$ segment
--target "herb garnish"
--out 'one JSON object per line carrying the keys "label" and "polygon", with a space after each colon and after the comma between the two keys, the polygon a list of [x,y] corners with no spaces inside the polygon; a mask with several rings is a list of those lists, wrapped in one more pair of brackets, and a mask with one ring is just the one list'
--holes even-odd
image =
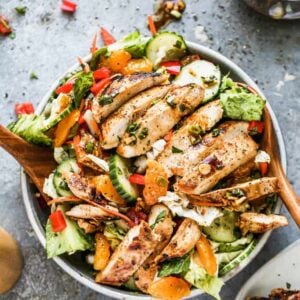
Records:
{"label": "herb garnish", "polygon": [[102,106],[110,104],[113,102],[115,95],[101,95],[98,100],[99,104]]}
{"label": "herb garnish", "polygon": [[189,126],[188,130],[189,134],[194,135],[192,136],[197,136],[203,133],[203,130],[200,125],[193,125]]}
{"label": "herb garnish", "polygon": [[76,80],[74,84],[74,89],[73,87],[74,93],[75,103],[75,107],[79,107],[79,105],[82,99],[86,96],[94,82],[93,73],[91,72],[87,73],[84,73],[79,76]]}
{"label": "herb garnish", "polygon": [[182,153],[184,152],[180,149],[174,146],[172,146],[172,153]]}
{"label": "herb garnish", "polygon": [[85,145],[85,151],[88,153],[92,153],[94,149],[94,143],[90,141]]}
{"label": "herb garnish", "polygon": [[153,230],[156,224],[158,224],[158,223],[163,221],[165,219],[166,215],[166,211],[164,210],[162,210],[158,215],[156,218],[156,219],[154,223],[150,225],[150,228]]}
{"label": "herb garnish", "polygon": [[20,15],[25,15],[27,10],[27,7],[23,6],[25,7],[20,6],[19,7],[15,7],[15,11]]}
{"label": "herb garnish", "polygon": [[212,131],[212,136],[215,137],[219,136],[220,134],[220,130],[218,128],[214,128]]}
{"label": "herb garnish", "polygon": [[37,80],[38,78],[37,74],[35,72],[31,72],[30,77],[31,80]]}
{"label": "herb garnish", "polygon": [[148,128],[144,127],[138,135],[138,138],[141,139],[145,139],[147,137],[148,133]]}

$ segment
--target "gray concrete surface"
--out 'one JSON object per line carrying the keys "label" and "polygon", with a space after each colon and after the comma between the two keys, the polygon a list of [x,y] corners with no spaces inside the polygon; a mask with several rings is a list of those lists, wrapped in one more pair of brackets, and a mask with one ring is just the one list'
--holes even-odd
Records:
{"label": "gray concrete surface", "polygon": [[[16,33],[16,39],[0,38],[0,124],[6,124],[14,119],[14,106],[16,102],[29,100],[37,104],[56,77],[73,64],[77,55],[83,56],[88,53],[93,34],[101,25],[106,26],[117,38],[137,27],[146,33],[145,16],[152,11],[152,1],[106,0],[78,0],[78,9],[74,17],[62,14],[57,0],[12,0],[0,2],[0,14],[8,16]],[[296,190],[300,195],[300,183],[297,179],[300,174],[300,141],[299,137],[300,123],[300,94],[299,90],[300,80],[300,22],[281,22],[270,20],[251,11],[239,0],[187,0],[187,9],[182,21],[168,27],[182,33],[186,39],[199,42],[221,52],[239,65],[258,82],[274,109],[284,134],[288,157],[288,175]],[[19,177],[19,165],[7,154],[0,150],[0,225],[9,231],[20,242],[25,260],[25,266],[21,279],[10,293],[0,297],[2,299],[109,299],[104,296],[97,294],[78,283],[59,269],[54,262],[47,260],[44,251],[34,234],[26,217],[21,197]],[[245,270],[226,284],[221,294],[223,299],[232,300],[248,277],[266,261],[299,237],[299,231],[291,220],[289,227],[275,231],[261,253],[257,257]],[[25,16],[18,16],[14,11],[14,6],[27,5],[28,10]],[[38,80],[30,80],[29,76],[32,71],[38,75]],[[210,299],[207,295],[198,299]],[[283,208],[283,214],[288,215],[287,211]]]}

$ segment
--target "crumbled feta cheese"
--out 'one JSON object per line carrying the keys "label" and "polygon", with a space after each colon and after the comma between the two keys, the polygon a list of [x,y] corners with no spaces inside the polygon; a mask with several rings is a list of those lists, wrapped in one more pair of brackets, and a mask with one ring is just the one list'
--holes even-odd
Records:
{"label": "crumbled feta cheese", "polygon": [[166,196],[159,197],[158,201],[166,205],[171,211],[174,216],[176,215],[182,217],[186,217],[192,219],[197,222],[201,226],[209,226],[214,220],[223,215],[220,209],[212,207],[200,207],[188,208],[189,200],[183,195],[179,195],[173,192],[168,191]]}
{"label": "crumbled feta cheese", "polygon": [[161,139],[152,144],[152,150],[146,153],[147,158],[150,159],[156,159],[158,156],[164,149],[166,145],[166,141],[163,139]]}
{"label": "crumbled feta cheese", "polygon": [[269,164],[271,161],[270,155],[266,152],[262,150],[259,150],[255,158],[255,163],[263,163],[265,162]]}

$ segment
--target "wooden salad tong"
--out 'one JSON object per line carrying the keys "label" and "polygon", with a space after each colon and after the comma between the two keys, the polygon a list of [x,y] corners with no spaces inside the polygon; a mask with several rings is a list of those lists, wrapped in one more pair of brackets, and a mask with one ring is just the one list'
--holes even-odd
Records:
{"label": "wooden salad tong", "polygon": [[288,179],[283,170],[280,160],[280,156],[276,139],[276,134],[273,126],[271,116],[266,106],[264,112],[264,120],[265,126],[262,144],[262,149],[266,151],[270,155],[271,159],[270,166],[270,173],[274,176],[278,178],[278,182],[280,190],[279,195],[285,205],[290,213],[295,222],[300,229],[300,198],[296,194]]}
{"label": "wooden salad tong", "polygon": [[24,140],[18,136],[14,134],[5,127],[0,124],[0,146],[13,156],[20,164],[24,169],[38,189],[40,193],[44,195],[43,192],[43,186],[45,178],[55,169],[57,165],[53,157],[53,149],[49,148],[36,146],[29,143]]}

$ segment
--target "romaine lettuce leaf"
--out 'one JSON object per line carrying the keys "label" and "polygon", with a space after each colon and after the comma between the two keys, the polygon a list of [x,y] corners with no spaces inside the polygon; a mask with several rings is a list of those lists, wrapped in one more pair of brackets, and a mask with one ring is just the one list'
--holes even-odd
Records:
{"label": "romaine lettuce leaf", "polygon": [[158,273],[158,277],[163,277],[168,276],[172,274],[179,274],[183,275],[189,270],[190,262],[190,252],[182,257],[176,258],[174,258],[161,264],[161,267]]}
{"label": "romaine lettuce leaf", "polygon": [[186,280],[194,286],[199,289],[200,289],[214,297],[215,299],[219,300],[221,299],[219,295],[220,290],[223,285],[223,281],[216,276],[211,276],[206,272],[204,268],[201,267],[192,259],[191,258],[190,267],[187,273],[185,274],[184,279]]}

